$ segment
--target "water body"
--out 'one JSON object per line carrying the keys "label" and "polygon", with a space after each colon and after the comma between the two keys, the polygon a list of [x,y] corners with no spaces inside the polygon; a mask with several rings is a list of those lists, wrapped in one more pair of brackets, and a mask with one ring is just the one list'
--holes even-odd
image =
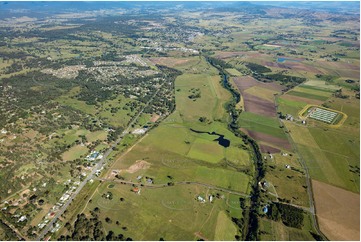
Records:
{"label": "water body", "polygon": [[230,146],[230,140],[224,138],[224,135],[220,134],[217,133],[213,131],[214,132],[208,132],[193,130],[195,129],[190,128],[191,131],[197,133],[203,133],[211,135],[215,135],[220,136],[216,139],[212,141],[218,141],[218,144],[226,148]]}
{"label": "water body", "polygon": [[277,62],[282,63],[284,63],[286,61],[301,62],[298,60],[292,59],[284,57],[279,57],[278,59],[277,57]]}

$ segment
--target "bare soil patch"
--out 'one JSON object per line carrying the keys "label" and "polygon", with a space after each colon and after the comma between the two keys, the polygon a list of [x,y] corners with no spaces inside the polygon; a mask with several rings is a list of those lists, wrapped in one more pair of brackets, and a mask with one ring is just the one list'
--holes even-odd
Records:
{"label": "bare soil patch", "polygon": [[356,241],[360,241],[360,195],[325,183],[314,180],[312,180],[312,185],[315,199],[316,213],[321,231],[331,240],[340,240],[347,241],[351,240]]}
{"label": "bare soil patch", "polygon": [[243,94],[244,101],[244,105],[245,111],[254,113],[271,117],[276,117],[277,113],[276,108],[273,102],[268,101],[262,98],[246,93]]}
{"label": "bare soil patch", "polygon": [[262,153],[270,153],[272,154],[281,152],[279,151],[281,150],[267,145],[261,144],[260,145],[260,149]]}
{"label": "bare soil patch", "polygon": [[242,96],[244,101],[244,107],[246,111],[262,115],[273,117],[277,117],[277,112],[274,103],[254,95],[247,93],[246,90],[253,87],[260,87],[269,90],[273,90],[279,93],[284,87],[276,83],[265,83],[258,81],[254,78],[250,76],[240,77],[234,78],[234,81]]}
{"label": "bare soil patch", "polygon": [[[259,132],[248,130],[244,128],[240,128],[242,129],[240,130],[244,132],[254,139],[258,141],[268,143],[287,150],[292,150],[292,148],[290,144],[287,139],[283,139]],[[263,145],[265,150],[270,146],[267,146]],[[269,149],[271,148],[276,149],[272,147],[271,147]]]}
{"label": "bare soil patch", "polygon": [[160,116],[156,114],[152,114],[154,115],[152,116],[150,121],[152,122],[156,122],[160,117]]}
{"label": "bare soil patch", "polygon": [[147,162],[143,160],[137,160],[135,163],[126,170],[129,173],[134,173],[140,170],[144,169],[148,169],[150,167],[150,163]]}

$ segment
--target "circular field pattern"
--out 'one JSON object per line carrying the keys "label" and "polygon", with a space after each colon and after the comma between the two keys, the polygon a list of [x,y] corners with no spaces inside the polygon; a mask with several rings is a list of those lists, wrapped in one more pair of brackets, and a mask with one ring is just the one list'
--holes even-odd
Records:
{"label": "circular field pattern", "polygon": [[121,209],[116,206],[117,204],[120,205],[118,199],[114,199],[110,200],[108,199],[100,198],[95,202],[99,205],[98,206],[107,210],[109,210],[116,211]]}
{"label": "circular field pattern", "polygon": [[166,199],[161,201],[161,204],[165,207],[172,210],[186,210],[193,209],[194,203],[194,201],[187,200],[183,199],[169,200],[167,200]]}
{"label": "circular field pattern", "polygon": [[226,202],[225,200],[227,206],[236,210],[242,210],[241,206],[240,208],[240,203],[239,201],[227,198]]}

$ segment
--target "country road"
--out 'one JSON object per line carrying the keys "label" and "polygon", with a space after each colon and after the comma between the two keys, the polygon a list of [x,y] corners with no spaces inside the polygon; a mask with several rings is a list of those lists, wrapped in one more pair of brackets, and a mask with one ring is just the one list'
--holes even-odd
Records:
{"label": "country road", "polygon": [[81,182],[76,190],[70,197],[68,200],[61,208],[38,236],[36,240],[42,240],[47,233],[52,229],[55,224],[57,220],[65,211],[72,201],[79,193],[88,182],[93,178],[95,173],[107,164],[107,158],[109,155],[113,150],[121,141],[126,134],[128,134],[131,127],[137,120],[144,110],[153,100],[161,88],[159,88],[154,94],[128,125],[126,129],[125,129],[117,140],[111,146],[104,154],[102,159],[97,163],[85,179]]}

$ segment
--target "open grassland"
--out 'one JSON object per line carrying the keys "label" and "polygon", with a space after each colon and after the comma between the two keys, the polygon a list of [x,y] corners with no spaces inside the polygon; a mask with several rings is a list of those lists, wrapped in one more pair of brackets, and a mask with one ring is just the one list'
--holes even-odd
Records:
{"label": "open grassland", "polygon": [[343,189],[320,182],[313,179],[312,184],[314,195],[317,215],[321,231],[331,240],[356,241],[360,239],[360,198],[359,194],[350,192]]}
{"label": "open grassland", "polygon": [[317,89],[333,91],[338,90],[340,87],[329,83],[323,80],[311,80],[307,81],[303,84],[300,85],[300,87],[304,87]]}
{"label": "open grassland", "polygon": [[74,146],[65,152],[64,152],[63,156],[63,160],[67,161],[68,159],[69,161],[74,160],[83,157],[88,153],[88,148],[84,146],[79,145],[75,145],[77,146]]}
{"label": "open grassland", "polygon": [[[201,237],[211,240],[216,238],[233,239],[237,232],[229,217],[222,211],[227,208],[226,199],[215,199],[212,204],[208,201],[202,204],[195,199],[200,195],[205,198],[212,194],[216,195],[214,191],[194,185],[168,187],[162,188],[150,188],[142,187],[139,195],[131,191],[131,186],[109,182],[105,182],[99,186],[92,198],[92,202],[86,207],[85,212],[87,213],[97,207],[99,208],[99,216],[100,220],[104,221],[107,216],[111,222],[103,222],[103,224],[105,231],[113,230],[116,234],[121,233],[127,236],[131,236],[133,240],[158,240],[161,238],[168,240],[195,240]],[[231,226],[228,230],[231,234],[223,234],[220,230],[225,226]],[[110,192],[113,194],[112,199],[108,199],[101,195]],[[111,189],[109,184],[113,184]],[[119,225],[115,225],[117,220]],[[120,198],[124,199],[122,202]]]}
{"label": "open grassland", "polygon": [[[291,96],[286,94],[287,95],[282,95],[281,97],[277,97],[277,100],[278,110],[284,114],[290,114],[294,116],[295,117],[297,117],[299,110],[301,110],[307,103],[305,102],[293,100],[287,96]],[[312,100],[311,102],[313,102]]]}
{"label": "open grassland", "polygon": [[[176,105],[179,107],[178,110],[181,114],[184,121],[194,121],[194,118],[205,117],[211,120],[216,119],[223,118],[225,113],[223,106],[226,101],[230,98],[230,94],[228,93],[220,86],[219,81],[220,80],[218,75],[214,76],[210,76],[206,74],[184,74],[176,79]],[[192,94],[192,89],[198,89],[200,94],[199,98],[192,99],[188,97]]]}
{"label": "open grassland", "polygon": [[107,132],[102,130],[98,131],[97,131],[90,133],[87,134],[86,137],[89,142],[93,142],[99,140],[105,140],[107,137]]}
{"label": "open grassland", "polygon": [[215,231],[215,235],[214,240],[221,241],[230,241],[234,240],[234,236],[233,235],[237,234],[237,227],[233,224],[229,218],[225,213],[226,212],[220,211],[217,218],[217,223]]}
{"label": "open grassland", "polygon": [[315,88],[309,88],[308,86],[305,86],[301,87],[297,87],[288,92],[287,93],[287,94],[300,97],[317,100],[324,101],[331,97],[332,93],[333,92],[328,91],[318,90]]}
{"label": "open grassland", "polygon": [[244,74],[240,73],[237,69],[231,68],[226,68],[228,69],[224,69],[232,76],[241,76]]}

